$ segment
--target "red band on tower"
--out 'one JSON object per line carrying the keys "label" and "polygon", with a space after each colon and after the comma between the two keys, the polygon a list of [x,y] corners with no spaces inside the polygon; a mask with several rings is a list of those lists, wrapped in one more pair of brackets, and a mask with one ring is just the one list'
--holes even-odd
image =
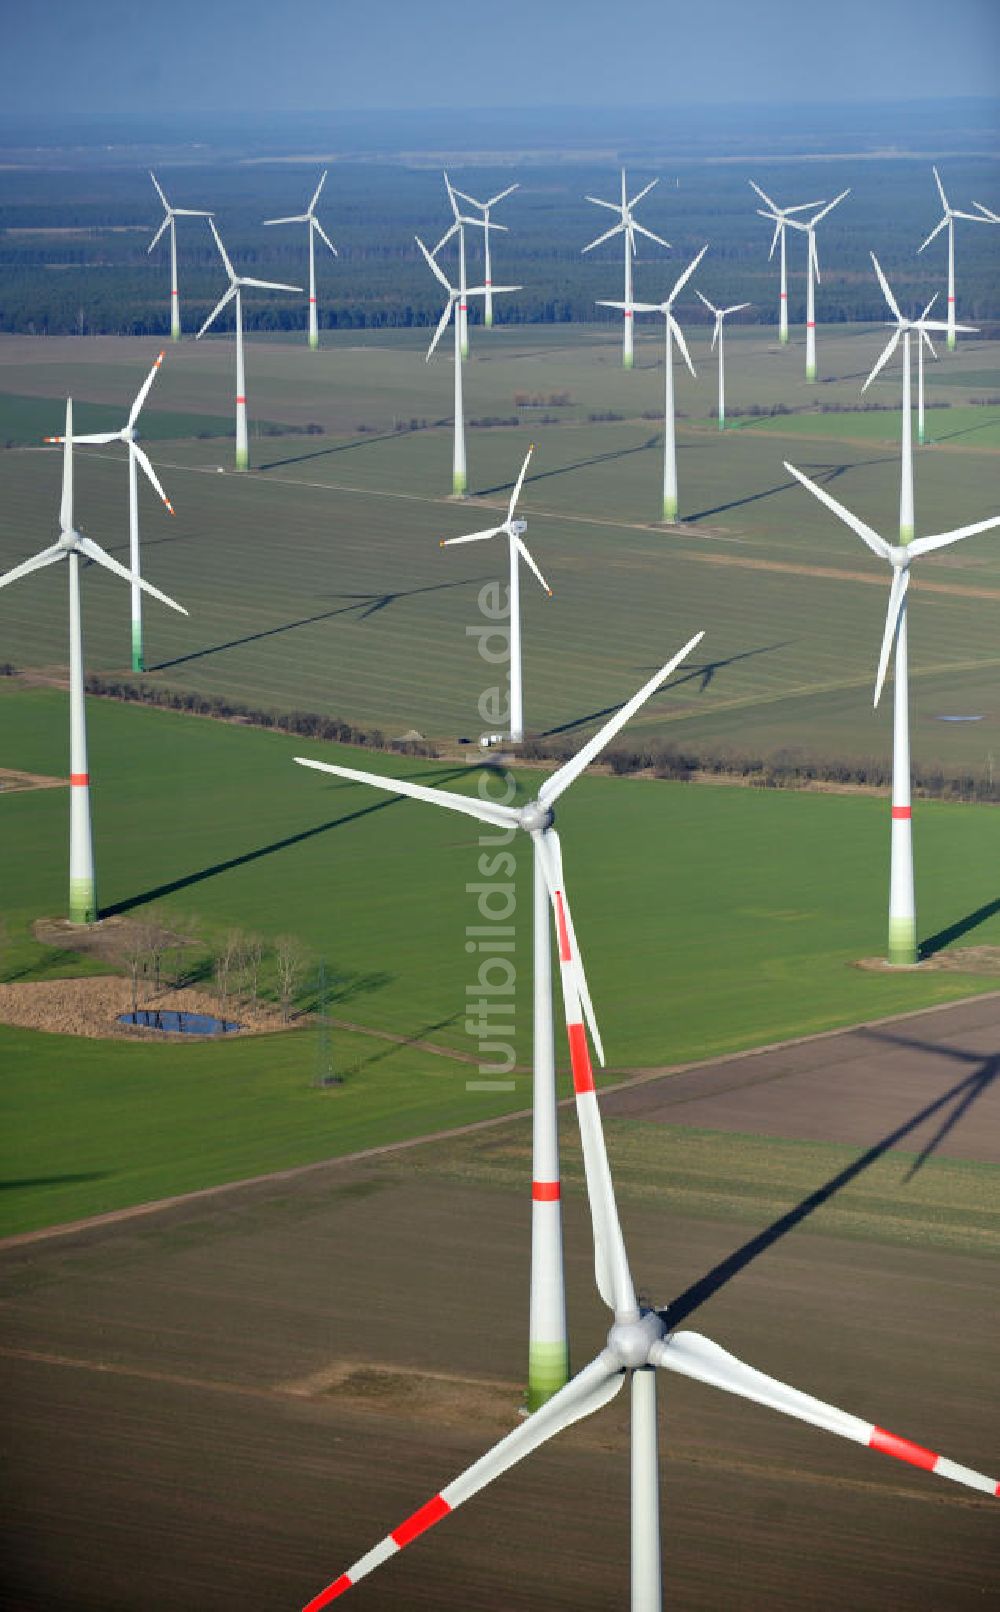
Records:
{"label": "red band on tower", "polygon": [[543,1202],[559,1201],[561,1195],[561,1186],[559,1181],[551,1182],[534,1181],[532,1187],[532,1196],[534,1201]]}
{"label": "red band on tower", "polygon": [[891,809],[891,816],[893,820],[908,821],[912,818],[912,808],[905,806],[893,806]]}
{"label": "red band on tower", "polygon": [[237,395],[235,400],[238,405],[246,405],[246,397]]}
{"label": "red band on tower", "polygon": [[437,1495],[414,1513],[392,1533],[391,1537],[398,1547],[402,1548],[442,1519],[450,1512],[451,1508],[441,1495]]}
{"label": "red band on tower", "polygon": [[71,786],[80,787],[84,787],[89,786],[89,773],[71,773],[70,778]]}

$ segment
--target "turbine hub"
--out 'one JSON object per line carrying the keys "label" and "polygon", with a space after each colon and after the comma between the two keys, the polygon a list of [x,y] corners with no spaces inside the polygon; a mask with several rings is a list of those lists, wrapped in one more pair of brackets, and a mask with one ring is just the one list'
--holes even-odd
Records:
{"label": "turbine hub", "polygon": [[667,1327],[659,1315],[652,1310],[642,1310],[635,1319],[617,1320],[608,1333],[608,1346],[618,1357],[624,1367],[628,1369],[637,1369],[647,1364],[650,1350],[653,1344],[667,1335]]}
{"label": "turbine hub", "polygon": [[518,518],[510,521],[508,529],[513,536],[517,537],[522,536],[527,529],[527,524],[526,520]]}
{"label": "turbine hub", "polygon": [[65,528],[61,530],[58,540],[59,546],[68,550],[74,549],[77,545],[79,534],[72,528],[67,529]]}
{"label": "turbine hub", "polygon": [[890,558],[890,562],[894,569],[899,570],[908,570],[910,563],[910,555],[907,547],[905,546],[895,546],[891,549]]}
{"label": "turbine hub", "polygon": [[519,817],[520,825],[529,834],[540,833],[551,827],[554,821],[554,813],[551,808],[543,805],[538,801],[532,801],[520,809]]}

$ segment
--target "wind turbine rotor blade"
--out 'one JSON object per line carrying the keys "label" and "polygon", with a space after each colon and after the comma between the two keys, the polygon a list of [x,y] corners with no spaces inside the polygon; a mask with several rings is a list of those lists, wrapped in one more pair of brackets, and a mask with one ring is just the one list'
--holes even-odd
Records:
{"label": "wind turbine rotor blade", "polygon": [[[802,204],[798,204],[781,210],[786,217],[792,214],[810,210],[816,207],[824,206],[822,200],[818,199],[813,201]],[[830,204],[835,206],[835,203]]]}
{"label": "wind turbine rotor blade", "polygon": [[932,358],[936,361],[937,355],[929,334],[926,328],[922,324],[918,326],[921,340],[929,351]]}
{"label": "wind turbine rotor blade", "polygon": [[486,205],[474,197],[460,190],[456,187],[453,187],[453,194],[459,198],[481,209]]}
{"label": "wind turbine rotor blade", "polygon": [[986,221],[979,213],[971,213],[952,208],[951,213],[952,218],[957,218],[978,223]]}
{"label": "wind turbine rotor blade", "polygon": [[925,249],[948,223],[948,215],[946,214],[935,227],[917,250],[921,252]]}
{"label": "wind turbine rotor blade", "polygon": [[238,295],[238,286],[233,284],[228,289],[197,333],[196,339],[200,339],[226,305]]}
{"label": "wind turbine rotor blade", "polygon": [[888,667],[889,656],[895,639],[902,607],[909,584],[909,569],[894,568],[876,679],[873,706],[878,706]]}
{"label": "wind turbine rotor blade", "polygon": [[948,201],[936,166],[932,165],[932,171],[939,194],[942,206],[946,215],[950,211]]}
{"label": "wind turbine rotor blade", "polygon": [[266,289],[283,290],[291,292],[302,292],[302,286],[273,282],[269,282],[254,278],[241,276],[238,280],[239,286],[257,289]]}
{"label": "wind turbine rotor blade", "polygon": [[511,194],[520,187],[518,181],[490,198],[485,204],[476,202],[475,205],[484,206],[491,208]]}
{"label": "wind turbine rotor blade", "polygon": [[537,797],[543,805],[552,805],[669,676],[704,636],[704,631],[699,631],[622,706],[580,750],[577,754],[544,781]]}
{"label": "wind turbine rotor blade", "polygon": [[163,220],[160,226],[156,232],[147,249],[147,254],[151,253],[169,225],[170,221],[170,214],[168,213]]}
{"label": "wind turbine rotor blade", "polygon": [[315,218],[311,218],[310,222],[312,227],[335,257],[339,255],[338,251],[320,223]]}
{"label": "wind turbine rotor blade", "polygon": [[551,597],[552,591],[523,541],[520,537],[515,536],[513,542],[520,556],[531,570],[546,593]]}
{"label": "wind turbine rotor blade", "polygon": [[513,517],[515,508],[521,492],[527,470],[534,448],[534,444],[530,444],[516,481],[509,503],[507,515],[508,524]]}
{"label": "wind turbine rotor blade", "polygon": [[435,258],[440,251],[455,234],[460,232],[461,228],[461,224],[459,220],[455,220],[448,228],[444,234],[438,241],[432,250],[431,257]]}
{"label": "wind turbine rotor blade", "polygon": [[154,363],[145,381],[137,394],[130,411],[126,425],[126,429],[130,429],[134,426],[142,407],[165,357],[165,351],[161,351]]}
{"label": "wind turbine rotor blade", "polygon": [[320,1612],[365,1577],[524,1458],[567,1427],[602,1408],[620,1391],[625,1379],[616,1355],[606,1350],[450,1484],[435,1495],[308,1603],[303,1612]]}
{"label": "wind turbine rotor blade", "polygon": [[633,209],[658,183],[658,178],[650,182],[631,199],[627,204],[629,210]]}
{"label": "wind turbine rotor blade", "polygon": [[893,333],[863,385],[861,389],[863,395],[871,383],[875,379],[891,358],[900,342],[903,333],[901,328],[897,328]]}
{"label": "wind turbine rotor blade", "polygon": [[666,248],[670,248],[671,244],[643,226],[633,221],[630,227],[633,233],[645,237]]}
{"label": "wind turbine rotor blade", "polygon": [[587,981],[581,952],[574,927],[568,893],[565,886],[560,839],[554,827],[548,831],[547,842],[552,853],[551,865],[557,876],[562,893],[563,913],[573,958],[576,981],[581,1004],[599,1062],[603,1067],[605,1063],[605,1054]]}
{"label": "wind turbine rotor blade", "polygon": [[171,209],[164,192],[154,173],[150,170],[150,177],[165,210],[169,214]]}
{"label": "wind turbine rotor blade", "polygon": [[[677,342],[683,357],[692,376],[696,377],[696,373],[681,329],[673,314],[669,311],[667,318],[674,337]],[[713,338],[713,348],[715,343]]]}
{"label": "wind turbine rotor blade", "polygon": [[[73,439],[75,444],[98,445],[104,445],[124,440],[122,431],[117,432],[77,435]],[[62,437],[44,438],[44,442],[61,443],[66,439]]]}
{"label": "wind turbine rotor blade", "polygon": [[425,356],[425,363],[432,356],[446,328],[458,298],[458,293],[450,293],[449,298],[441,315],[433,338]]}
{"label": "wind turbine rotor blade", "polygon": [[415,236],[417,243],[424,257],[435,276],[450,295],[455,294],[450,283],[435,260],[434,256],[430,253],[419,236]]}
{"label": "wind turbine rotor blade", "polygon": [[779,219],[775,221],[775,227],[768,255],[768,261],[772,260],[781,235],[783,226],[782,221]]}
{"label": "wind turbine rotor blade", "polygon": [[1000,1490],[996,1480],[953,1462],[756,1370],[700,1334],[681,1330],[652,1345],[649,1358],[657,1365],[782,1413],[990,1495],[997,1496]]}
{"label": "wind turbine rotor blade", "polygon": [[725,317],[748,308],[753,304],[748,301],[741,304],[728,306],[720,311],[721,316]]}
{"label": "wind turbine rotor blade", "polygon": [[700,251],[678,278],[667,300],[668,304],[674,301],[683,287],[695,272],[708,249],[708,242]]}
{"label": "wind turbine rotor blade", "polygon": [[406,780],[401,780],[317,760],[297,756],[293,759],[301,765],[355,782],[366,784],[389,793],[404,796],[449,809],[493,825],[506,828],[519,825],[519,813],[511,807],[447,791],[435,789]]}
{"label": "wind turbine rotor blade", "polygon": [[696,288],[695,293],[698,297],[714,316],[718,317],[720,312],[701,291]]}
{"label": "wind turbine rotor blade", "polygon": [[171,515],[176,514],[156,475],[152,465],[141,446],[133,441],[129,443],[130,450],[143,470],[146,476]]}
{"label": "wind turbine rotor blade", "polygon": [[208,210],[199,210],[184,208],[173,208],[171,211],[174,217],[203,217],[210,218],[213,216]]}
{"label": "wind turbine rotor blade", "polygon": [[926,320],[932,308],[937,300],[939,293],[935,291],[921,313],[919,323],[921,323]]}
{"label": "wind turbine rotor blade", "polygon": [[28,560],[21,563],[0,576],[0,587],[3,587],[35,571],[66,557],[69,551],[59,543],[48,547]]}
{"label": "wind turbine rotor blade", "polygon": [[750,186],[772,211],[776,213],[780,211],[776,204],[756,182],[752,180],[747,180]]}
{"label": "wind turbine rotor blade", "polygon": [[821,278],[818,259],[818,255],[815,236],[810,228],[808,236],[809,243],[808,247],[810,262],[817,284],[821,284]]}
{"label": "wind turbine rotor blade", "polygon": [[896,321],[903,322],[903,318],[891,289],[874,252],[870,252],[871,259],[885,299]]}
{"label": "wind turbine rotor blade", "polygon": [[1000,214],[978,201],[974,201],[974,205],[985,218],[988,222],[1000,223]]}
{"label": "wind turbine rotor blade", "polygon": [[912,555],[918,556],[949,545],[972,535],[1000,526],[1000,515],[955,530],[947,533],[913,539],[907,546],[908,552]]}
{"label": "wind turbine rotor blade", "polygon": [[831,201],[821,208],[819,212],[814,215],[810,222],[813,227],[831,212],[839,203],[843,201],[850,192],[849,186]]}
{"label": "wind turbine rotor blade", "polygon": [[133,574],[129,569],[115,560],[98,544],[92,539],[82,536],[78,536],[75,547],[86,557],[129,583],[136,582],[142,590],[174,610],[186,616],[190,613],[182,606],[143,578]]}
{"label": "wind turbine rotor blade", "polygon": [[621,214],[623,209],[620,203],[614,203],[588,195],[584,199],[598,206],[615,212]]}
{"label": "wind turbine rotor blade", "polygon": [[226,271],[231,281],[235,282],[238,278],[232,265],[215,224],[214,218],[210,216],[209,221],[210,227]]}
{"label": "wind turbine rotor blade", "polygon": [[626,227],[623,222],[612,227],[594,240],[582,249],[582,254],[587,253],[619,233],[623,232]]}
{"label": "wind turbine rotor blade", "polygon": [[60,529],[65,532],[73,529],[74,500],[73,495],[73,420],[72,401],[67,399],[63,442],[64,446],[60,514]]}
{"label": "wind turbine rotor blade", "polygon": [[324,170],[314,192],[311,200],[307,209],[307,215],[313,212],[323,188],[327,177],[328,170]]}
{"label": "wind turbine rotor blade", "polygon": [[490,287],[484,286],[467,286],[466,291],[466,296],[485,295],[489,289],[495,295],[515,292],[524,289],[522,285],[494,285]]}
{"label": "wind turbine rotor blade", "polygon": [[449,546],[488,539],[506,533],[506,527],[502,525],[489,529],[481,530],[476,532],[440,541],[439,546]]}
{"label": "wind turbine rotor blade", "polygon": [[301,215],[294,215],[286,217],[267,219],[261,222],[265,226],[284,225],[288,224],[306,222],[310,217],[309,213]]}
{"label": "wind turbine rotor blade", "polygon": [[459,217],[459,211],[455,197],[455,192],[450,182],[447,172],[443,172],[443,176],[449,198],[456,221]]}
{"label": "wind turbine rotor blade", "polygon": [[882,559],[890,559],[891,545],[869,526],[836,500],[826,491],[785,460],[784,468],[804,487],[823,503],[847,525]]}

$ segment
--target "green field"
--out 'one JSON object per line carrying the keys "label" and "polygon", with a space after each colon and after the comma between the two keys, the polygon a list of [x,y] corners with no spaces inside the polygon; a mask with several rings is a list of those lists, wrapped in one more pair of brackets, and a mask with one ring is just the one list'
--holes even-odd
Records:
{"label": "green field", "polygon": [[[477,1044],[465,1030],[467,988],[476,981],[463,941],[465,926],[481,921],[466,883],[477,880],[477,831],[463,819],[302,771],[291,760],[299,750],[462,788],[465,768],[312,744],[235,725],[92,700],[89,704],[99,899],[104,912],[195,915],[209,934],[237,924],[271,937],[292,931],[328,963],[335,1017],[474,1054]],[[559,813],[577,923],[612,1068],[656,1067],[956,999],[995,982],[957,973],[889,975],[857,970],[854,960],[883,946],[888,812],[879,798],[784,793],[594,777],[578,780]],[[314,1090],[315,1034],[309,1030],[238,1043],[133,1047],[3,1029],[6,1213],[14,1226],[76,1215],[477,1119],[530,1103],[529,1078],[519,1073],[509,1094],[466,1090],[475,1067],[375,1040],[337,1042],[334,1062],[349,1075],[343,1090]],[[13,935],[5,977],[44,978],[65,971],[65,959],[30,940],[31,920],[65,910],[66,792],[55,789],[0,798],[6,857],[0,898]],[[991,809],[928,804],[917,809],[916,837],[921,938],[935,946],[997,896],[982,870],[995,866],[995,817]],[[65,695],[0,682],[3,764],[53,776],[65,773]],[[518,848],[517,884],[521,918],[516,1043],[520,1063],[530,1058],[530,969],[524,948],[529,868],[526,844]],[[1000,942],[1000,913],[968,928],[975,942]]]}

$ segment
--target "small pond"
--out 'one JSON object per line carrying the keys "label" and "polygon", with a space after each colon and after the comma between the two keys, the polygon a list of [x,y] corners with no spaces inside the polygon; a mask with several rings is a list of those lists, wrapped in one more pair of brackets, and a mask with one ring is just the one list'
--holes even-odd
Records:
{"label": "small pond", "polygon": [[188,1033],[196,1035],[217,1035],[238,1031],[243,1027],[236,1021],[225,1021],[210,1015],[188,1011],[141,1009],[134,1013],[126,1013],[118,1016],[118,1022],[125,1024],[159,1031],[175,1033]]}

